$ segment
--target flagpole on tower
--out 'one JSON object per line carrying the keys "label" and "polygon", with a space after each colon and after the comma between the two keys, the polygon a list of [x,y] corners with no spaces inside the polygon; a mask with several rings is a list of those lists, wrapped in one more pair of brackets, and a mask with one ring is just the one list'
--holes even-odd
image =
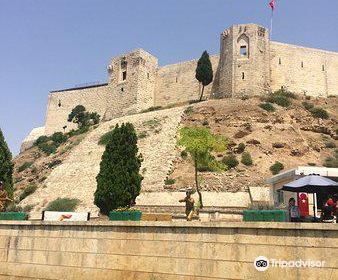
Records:
{"label": "flagpole on tower", "polygon": [[269,31],[270,37],[270,41],[272,37],[273,25],[273,14],[275,6],[275,0],[271,0],[271,2],[269,2],[269,6],[271,7],[271,16],[270,29],[270,33]]}
{"label": "flagpole on tower", "polygon": [[271,9],[271,15],[270,30],[270,41],[272,37],[273,25],[273,11],[275,10]]}

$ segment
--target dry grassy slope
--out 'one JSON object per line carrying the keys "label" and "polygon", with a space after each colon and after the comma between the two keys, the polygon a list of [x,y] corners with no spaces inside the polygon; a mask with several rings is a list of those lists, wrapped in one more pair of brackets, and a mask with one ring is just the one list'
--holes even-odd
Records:
{"label": "dry grassy slope", "polygon": [[[138,140],[139,152],[143,154],[144,160],[142,164],[141,171],[144,177],[142,191],[164,191],[163,183],[171,168],[175,155],[176,132],[183,113],[184,107],[176,108],[118,118],[111,121],[102,123],[100,126],[93,130],[75,147],[64,157],[61,164],[52,169],[43,184],[36,191],[21,202],[20,206],[30,205],[34,206],[33,211],[40,211],[46,206],[48,202],[52,201],[59,197],[77,198],[82,201],[77,209],[90,211],[94,216],[98,209],[93,203],[93,195],[96,189],[96,176],[99,171],[99,166],[104,147],[98,145],[99,138],[113,128],[117,123],[130,122],[134,124],[138,134],[146,133],[146,137]],[[27,151],[28,154],[33,151]],[[22,154],[21,158],[26,155]]]}
{"label": "dry grassy slope", "polygon": [[[277,111],[273,113],[268,113],[257,106],[261,102],[257,97],[246,100],[235,99],[213,100],[193,105],[194,113],[189,115],[183,115],[184,107],[175,108],[118,118],[108,122],[103,123],[97,128],[84,135],[72,138],[58,149],[57,153],[47,157],[42,156],[36,159],[38,152],[37,148],[33,148],[21,154],[15,158],[15,178],[23,180],[15,184],[17,196],[31,182],[35,182],[38,186],[37,191],[22,201],[21,206],[34,205],[33,211],[40,211],[51,201],[59,197],[79,198],[82,202],[78,210],[88,210],[93,213],[97,212],[97,208],[93,205],[93,194],[96,188],[95,178],[99,170],[99,164],[104,147],[97,145],[99,138],[117,123],[133,122],[139,134],[147,130],[148,136],[139,140],[139,148],[144,158],[141,170],[144,176],[142,191],[147,192],[161,192],[177,190],[193,183],[193,168],[190,160],[182,160],[180,154],[181,148],[175,147],[178,125],[200,125],[208,123],[213,131],[229,137],[237,144],[241,142],[246,143],[246,150],[251,153],[255,165],[248,167],[241,164],[234,170],[230,170],[221,174],[209,172],[201,173],[203,180],[204,189],[208,191],[246,191],[248,186],[255,186],[264,184],[264,179],[272,175],[268,168],[277,160],[283,163],[287,169],[300,165],[306,165],[311,162],[321,165],[325,158],[331,154],[334,150],[325,148],[323,136],[332,139],[327,133],[333,134],[337,126],[337,98],[310,100],[329,111],[331,119],[327,120],[314,119],[301,105],[302,100],[294,101],[292,106],[288,109],[276,106]],[[32,161],[37,170],[34,174],[30,168],[20,173],[16,170],[24,161]],[[168,186],[163,185],[168,174],[176,180],[175,184]],[[48,163],[59,158],[63,163],[52,168],[48,168]],[[272,143],[280,142],[284,144],[283,148],[273,148]],[[240,131],[247,135],[241,138],[234,137]],[[222,160],[223,152],[218,158]]]}
{"label": "dry grassy slope", "polygon": [[[221,174],[206,172],[201,173],[204,190],[213,191],[245,191],[248,186],[259,186],[264,185],[264,180],[272,175],[268,168],[276,161],[282,162],[286,170],[298,166],[313,163],[319,166],[323,164],[325,158],[333,154],[334,149],[325,148],[324,141],[335,141],[336,135],[338,113],[337,108],[337,98],[308,100],[318,107],[325,108],[330,114],[330,120],[324,120],[313,118],[309,112],[302,107],[302,99],[293,101],[293,106],[286,108],[274,105],[278,109],[270,114],[259,107],[260,99],[256,98],[251,98],[247,100],[233,99],[213,100],[195,105],[193,114],[184,117],[182,121],[183,125],[202,125],[203,123],[211,128],[213,132],[229,137],[236,144],[242,142],[246,144],[246,151],[250,152],[253,159],[253,166],[248,167],[240,163],[238,167]],[[180,156],[181,149],[176,150],[176,160],[170,177],[176,180],[175,184],[166,186],[166,190],[177,190],[183,186],[193,185],[193,164],[188,160],[183,160]],[[273,143],[282,143],[284,148],[273,148]],[[220,161],[224,154],[214,154]],[[240,130],[245,137],[235,136]],[[239,162],[241,157],[237,155]],[[234,150],[235,146],[229,150]]]}

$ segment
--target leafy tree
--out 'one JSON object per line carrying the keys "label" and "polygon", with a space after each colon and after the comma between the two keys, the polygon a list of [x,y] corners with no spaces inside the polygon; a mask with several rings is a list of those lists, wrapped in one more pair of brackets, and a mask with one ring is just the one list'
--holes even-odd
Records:
{"label": "leafy tree", "polygon": [[68,121],[70,122],[74,122],[74,123],[78,124],[79,127],[85,126],[87,121],[86,114],[86,110],[84,106],[82,105],[76,105],[78,106],[74,107],[68,117]]}
{"label": "leafy tree", "polygon": [[137,136],[134,127],[131,123],[127,123],[120,126],[117,124],[111,134],[104,153],[103,153],[100,165],[100,171],[96,178],[97,184],[97,189],[94,196],[94,202],[100,209],[102,213],[108,215],[110,211],[119,207],[129,207],[135,203],[135,199],[139,195],[141,187],[141,182],[143,178],[139,173],[142,160],[141,155],[138,155]]}
{"label": "leafy tree", "polygon": [[87,112],[85,107],[82,105],[77,105],[77,106],[73,108],[71,112],[68,116],[68,121],[71,122],[76,123],[80,129],[81,128],[90,125],[91,120],[92,121],[94,125],[95,124],[99,123],[100,119],[100,115],[96,112]]}
{"label": "leafy tree", "polygon": [[13,169],[14,165],[12,161],[12,155],[5,140],[2,132],[0,128],[0,181],[4,181],[5,190],[7,191],[10,198],[13,198],[13,177],[12,179]]}
{"label": "leafy tree", "polygon": [[186,150],[190,155],[194,161],[195,175],[195,181],[196,189],[198,193],[199,197],[199,203],[201,208],[203,208],[202,195],[199,187],[198,176],[198,169],[200,165],[207,165],[213,169],[219,171],[228,167],[224,164],[215,160],[210,153],[213,151],[221,152],[226,150],[228,143],[228,139],[223,138],[219,135],[214,135],[208,128],[202,127],[183,127],[180,131],[180,138],[177,145],[184,146]]}
{"label": "leafy tree", "polygon": [[201,57],[198,61],[196,70],[196,74],[195,76],[198,81],[202,84],[202,92],[199,101],[201,101],[203,97],[204,89],[204,87],[208,85],[212,82],[213,78],[213,74],[212,65],[207,51],[204,51]]}

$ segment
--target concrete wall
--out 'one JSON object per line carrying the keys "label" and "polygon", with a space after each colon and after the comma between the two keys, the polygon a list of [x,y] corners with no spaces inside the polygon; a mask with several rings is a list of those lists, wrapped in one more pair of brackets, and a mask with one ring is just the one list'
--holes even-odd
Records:
{"label": "concrete wall", "polygon": [[291,91],[298,93],[306,93],[307,95],[327,97],[329,95],[338,95],[338,53],[280,43],[274,42],[270,42],[271,56],[271,89],[276,90],[281,88],[281,86],[285,86]]}
{"label": "concrete wall", "polygon": [[[165,66],[159,68],[157,72],[157,76],[155,88],[155,105],[165,106],[170,104],[184,102],[190,100],[195,100],[199,98],[201,87],[199,83],[195,77],[195,72],[197,64],[198,59],[189,61]],[[210,58],[215,77],[218,66],[219,58],[219,54],[215,54],[210,56]],[[205,86],[204,96],[209,97],[212,92],[213,88],[213,83],[212,83],[206,87]]]}
{"label": "concrete wall", "polygon": [[[156,280],[171,280],[251,279],[338,279],[337,249],[338,232],[337,225],[281,223],[249,223],[153,222],[101,222],[73,223],[75,222],[54,223],[2,221],[0,225],[0,279],[61,279],[102,280],[109,279]],[[259,272],[254,267],[253,262],[257,256],[264,256],[270,259],[281,259],[287,261],[303,259],[302,260],[326,261],[323,268],[282,268],[270,266],[265,272]]]}

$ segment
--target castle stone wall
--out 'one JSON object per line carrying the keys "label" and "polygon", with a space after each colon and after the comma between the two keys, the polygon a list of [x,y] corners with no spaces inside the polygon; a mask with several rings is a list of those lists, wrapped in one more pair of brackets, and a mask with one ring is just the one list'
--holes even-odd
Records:
{"label": "castle stone wall", "polygon": [[[185,102],[185,101],[198,99],[200,95],[201,87],[199,83],[195,77],[195,72],[197,64],[198,59],[189,61],[170,65],[158,68],[156,83],[155,88],[155,93],[154,106],[163,106],[175,103]],[[219,54],[209,56],[211,61],[213,70],[215,77],[218,66],[219,58]],[[204,93],[204,97],[208,97],[211,95],[213,87],[213,83],[205,87]]]}
{"label": "castle stone wall", "polygon": [[306,95],[327,97],[329,95],[338,95],[338,53],[280,43],[274,42],[270,42],[271,58],[271,90],[274,91],[279,89],[283,86],[287,87],[288,90],[298,93],[305,93]]}
{"label": "castle stone wall", "polygon": [[57,131],[63,131],[63,127],[67,126],[66,131],[76,127],[76,125],[67,121],[69,114],[74,107],[78,105],[83,105],[89,111],[95,111],[100,114],[101,117],[103,117],[105,113],[108,106],[107,97],[109,92],[109,88],[106,84],[101,86],[96,86],[84,88],[74,89],[52,92],[49,95],[48,101],[46,121],[45,128],[45,133],[48,135],[53,133]]}

